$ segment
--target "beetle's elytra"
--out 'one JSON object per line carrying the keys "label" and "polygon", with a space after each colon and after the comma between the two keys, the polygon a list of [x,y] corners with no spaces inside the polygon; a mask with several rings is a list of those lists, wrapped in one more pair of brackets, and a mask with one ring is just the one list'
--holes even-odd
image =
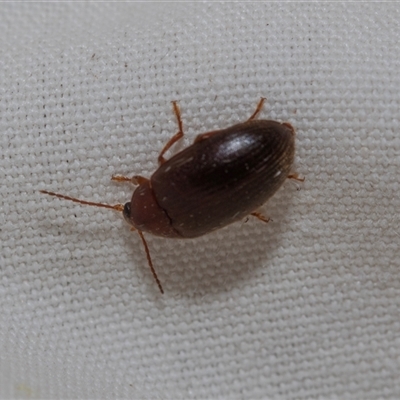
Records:
{"label": "beetle's elytra", "polygon": [[169,238],[189,238],[198,237],[242,219],[250,214],[268,223],[268,219],[256,211],[261,206],[275,193],[287,178],[302,180],[295,174],[291,172],[295,151],[295,132],[290,124],[267,120],[254,120],[266,99],[262,98],[253,114],[247,121],[222,130],[213,131],[198,135],[194,143],[166,161],[163,154],[177,141],[184,136],[180,112],[176,102],[172,102],[180,130],[166,143],[159,156],[159,167],[149,179],[141,176],[126,177],[118,175],[111,178],[116,181],[132,183],[138,185],[132,196],[131,203],[112,205],[90,202],[48,191],[40,192],[82,204],[113,209],[122,212],[126,220],[139,234],[144,245],[149,265],[161,292],[164,293],[161,284],[153,267],[148,247],[142,232]]}

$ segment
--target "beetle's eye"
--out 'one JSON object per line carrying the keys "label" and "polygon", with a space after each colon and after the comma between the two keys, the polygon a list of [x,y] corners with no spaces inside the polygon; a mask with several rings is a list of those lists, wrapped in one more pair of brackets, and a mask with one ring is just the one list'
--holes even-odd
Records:
{"label": "beetle's eye", "polygon": [[131,204],[132,203],[128,202],[126,203],[125,203],[123,211],[123,215],[125,219],[129,221],[130,219]]}

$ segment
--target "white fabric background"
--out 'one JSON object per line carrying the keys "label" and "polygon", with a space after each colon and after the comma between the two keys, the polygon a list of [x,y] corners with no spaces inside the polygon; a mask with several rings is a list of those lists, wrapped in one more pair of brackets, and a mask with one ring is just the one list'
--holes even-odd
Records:
{"label": "white fabric background", "polygon": [[[0,5],[0,146],[1,201],[0,226],[0,398],[224,398],[253,399],[348,398],[400,398],[400,270],[399,266],[400,156],[400,12],[397,4],[194,4],[15,4]],[[288,121],[297,129],[296,170],[307,178],[303,186],[287,182],[263,210],[274,220],[267,225],[252,219],[192,241],[166,240],[146,235],[153,259],[166,293],[161,296],[149,270],[139,237],[112,211],[80,206],[39,194],[40,189],[53,190],[90,200],[113,203],[129,201],[133,187],[109,182],[113,173],[150,175],[156,169],[158,153],[177,128],[170,101],[179,99],[186,137],[178,149],[189,144],[198,133],[244,121],[253,111],[261,95],[269,98],[260,118]]]}

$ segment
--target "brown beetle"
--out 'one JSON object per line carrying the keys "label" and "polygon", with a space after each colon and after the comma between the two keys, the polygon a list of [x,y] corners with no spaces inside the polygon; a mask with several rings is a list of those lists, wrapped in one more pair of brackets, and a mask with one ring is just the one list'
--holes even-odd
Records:
{"label": "brown beetle", "polygon": [[184,135],[180,112],[177,102],[173,101],[173,107],[178,122],[179,130],[166,144],[158,157],[159,167],[149,179],[139,176],[128,177],[117,175],[111,179],[120,182],[130,182],[138,186],[134,192],[131,201],[125,204],[110,205],[85,201],[56,193],[42,190],[42,193],[86,205],[107,208],[122,212],[125,219],[139,234],[143,243],[150,268],[162,294],[164,292],[153,266],[148,247],[142,232],[147,232],[159,236],[171,238],[192,238],[200,236],[242,219],[250,214],[267,223],[269,219],[256,211],[261,206],[274,194],[287,178],[303,181],[297,174],[290,174],[295,152],[295,132],[290,124],[267,120],[254,120],[266,100],[262,97],[256,109],[247,121],[222,130],[213,131],[201,134],[196,137],[193,144],[167,160],[164,157],[165,152]]}

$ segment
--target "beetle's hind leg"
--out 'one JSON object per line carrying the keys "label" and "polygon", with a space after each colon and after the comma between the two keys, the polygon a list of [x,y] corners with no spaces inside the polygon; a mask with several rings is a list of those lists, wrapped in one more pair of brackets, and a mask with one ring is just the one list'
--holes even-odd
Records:
{"label": "beetle's hind leg", "polygon": [[252,213],[251,214],[251,215],[266,223],[268,223],[271,219],[258,212],[254,212]]}
{"label": "beetle's hind leg", "polygon": [[169,150],[169,148],[184,136],[183,130],[183,126],[179,107],[177,103],[177,101],[172,101],[174,112],[177,119],[179,131],[166,143],[163,149],[162,149],[158,158],[158,161],[160,165],[164,163],[166,160],[163,155]]}
{"label": "beetle's hind leg", "polygon": [[266,98],[261,97],[261,98],[257,106],[255,111],[246,122],[249,121],[253,120],[258,115],[261,110],[266,99]]}
{"label": "beetle's hind leg", "polygon": [[297,173],[292,173],[290,174],[289,174],[287,178],[290,179],[295,180],[300,182],[304,182],[305,180],[305,178],[303,177],[299,177],[301,176]]}

